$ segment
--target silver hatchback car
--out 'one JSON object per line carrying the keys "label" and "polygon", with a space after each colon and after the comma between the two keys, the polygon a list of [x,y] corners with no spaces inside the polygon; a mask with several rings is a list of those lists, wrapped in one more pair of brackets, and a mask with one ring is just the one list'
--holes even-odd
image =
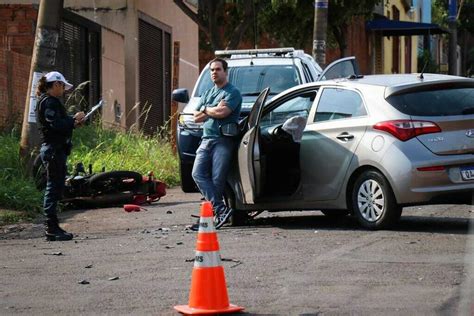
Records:
{"label": "silver hatchback car", "polygon": [[443,203],[470,203],[474,185],[474,80],[460,77],[432,74],[354,76],[348,79],[339,79],[305,84],[286,90],[267,102],[268,89],[264,90],[257,99],[250,114],[242,124],[242,136],[226,190],[227,203],[235,209],[233,220],[235,225],[259,211],[308,210],[320,210],[327,215],[355,215],[362,226],[371,229],[387,228],[399,219],[403,206]]}

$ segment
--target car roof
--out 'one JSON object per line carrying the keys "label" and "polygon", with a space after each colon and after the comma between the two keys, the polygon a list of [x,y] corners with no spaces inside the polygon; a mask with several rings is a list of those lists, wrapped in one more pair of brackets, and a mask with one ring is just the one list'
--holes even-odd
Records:
{"label": "car roof", "polygon": [[295,62],[293,58],[277,57],[264,57],[252,58],[244,57],[246,58],[232,59],[228,59],[226,60],[230,68],[231,67],[247,66],[254,65],[293,65]]}
{"label": "car roof", "polygon": [[[296,60],[311,67],[318,73],[322,73],[322,68],[317,63],[311,55],[305,53],[303,50],[295,49],[291,47],[286,47],[284,48],[251,49],[229,50],[219,50],[215,51],[215,56],[225,59],[230,67],[240,67],[254,65],[296,65]],[[206,66],[207,69],[209,67],[209,63]]]}
{"label": "car roof", "polygon": [[420,74],[416,73],[410,74],[394,74],[372,75],[365,76],[357,80],[357,82],[365,84],[383,86],[388,87],[403,86],[415,84],[419,84],[424,82],[428,82],[443,81],[457,79],[466,79],[466,78],[448,75],[438,74],[423,74],[423,78],[420,78]]}
{"label": "car roof", "polygon": [[351,78],[343,78],[328,80],[305,84],[302,86],[319,86],[336,85],[356,88],[364,86],[376,86],[385,89],[384,97],[387,98],[388,96],[405,92],[418,90],[428,86],[452,87],[457,86],[463,86],[474,87],[474,79],[456,76],[439,74],[423,74],[423,78],[420,78],[420,74],[415,73],[411,74],[395,74],[373,75],[362,76],[359,78],[349,79]]}

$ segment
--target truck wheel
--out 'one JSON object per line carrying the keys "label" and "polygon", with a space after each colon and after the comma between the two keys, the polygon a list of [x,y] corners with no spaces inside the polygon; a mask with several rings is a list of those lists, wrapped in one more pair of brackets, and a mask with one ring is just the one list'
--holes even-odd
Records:
{"label": "truck wheel", "polygon": [[396,202],[394,195],[389,183],[383,175],[377,171],[373,170],[369,170],[362,173],[355,182],[352,191],[352,207],[355,215],[362,226],[366,228],[375,230],[387,228],[394,224],[400,217],[402,209]]}
{"label": "truck wheel", "polygon": [[196,185],[192,177],[192,169],[193,165],[191,164],[186,164],[180,163],[180,167],[181,187],[183,192],[188,193],[194,192],[198,192],[197,186]]}

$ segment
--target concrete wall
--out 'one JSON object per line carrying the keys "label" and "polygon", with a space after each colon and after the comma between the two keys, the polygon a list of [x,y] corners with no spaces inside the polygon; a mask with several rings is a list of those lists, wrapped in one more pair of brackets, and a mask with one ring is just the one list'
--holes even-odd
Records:
{"label": "concrete wall", "polygon": [[105,126],[125,127],[126,123],[125,104],[126,104],[125,93],[125,67],[124,44],[124,36],[106,28],[102,28],[102,57],[101,61],[102,71],[102,96],[108,106],[105,106],[102,112],[102,119]]}
{"label": "concrete wall", "polygon": [[[104,110],[104,124],[128,128],[137,122],[137,114],[134,110],[138,99],[138,19],[141,14],[148,16],[171,29],[172,42],[180,41],[180,58],[178,87],[186,88],[191,91],[199,74],[198,37],[198,26],[190,19],[170,0],[64,0],[64,7],[70,11],[102,26],[102,68],[101,73],[102,95],[108,101],[107,106]],[[14,50],[31,57],[32,52],[39,0],[7,0],[0,5],[0,48]],[[115,106],[119,106],[122,116],[117,123],[116,119]],[[22,109],[24,104],[19,105]]]}
{"label": "concrete wall", "polygon": [[[124,80],[110,79],[121,82],[125,85],[119,88],[125,93],[125,101],[120,103],[124,116],[121,122],[122,126],[129,127],[136,123],[138,115],[135,106],[139,98],[138,93],[139,77],[138,68],[138,19],[141,13],[148,16],[171,29],[172,42],[180,41],[179,87],[186,88],[191,91],[199,74],[198,65],[199,61],[198,50],[198,26],[183,13],[172,1],[166,0],[85,0],[65,0],[65,7],[78,14],[100,25],[107,30],[121,35],[124,40],[120,43],[109,38],[110,34],[103,36],[103,40],[111,41],[106,45],[119,45],[115,47],[109,49],[123,50]],[[105,73],[106,69],[103,65],[102,79],[103,88],[103,93],[112,99],[116,96],[111,94],[110,84],[106,83],[110,75]],[[109,63],[110,59],[103,56],[103,61]],[[107,115],[107,124],[111,123],[111,118]],[[102,42],[103,52],[106,44]],[[112,109],[107,109],[108,114]],[[109,108],[113,105],[108,103]]]}

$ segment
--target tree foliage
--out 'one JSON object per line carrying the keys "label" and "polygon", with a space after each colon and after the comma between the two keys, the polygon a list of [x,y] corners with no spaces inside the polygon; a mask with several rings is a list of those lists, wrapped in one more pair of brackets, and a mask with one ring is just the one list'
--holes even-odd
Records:
{"label": "tree foliage", "polygon": [[340,50],[341,57],[346,56],[347,44],[346,34],[353,18],[355,17],[362,16],[366,18],[371,18],[374,7],[382,1],[380,0],[365,0],[361,1],[343,0],[329,0],[328,19],[328,29],[332,32]]}
{"label": "tree foliage", "polygon": [[[462,31],[466,31],[470,33],[474,33],[474,0],[458,0],[458,9],[457,18],[458,30]],[[432,4],[432,21],[443,26],[448,27],[448,0],[434,0]]]}
{"label": "tree foliage", "polygon": [[313,39],[314,1],[307,0],[299,1],[297,4],[291,1],[280,1],[272,0],[272,4],[265,6],[265,10],[260,10],[258,17],[258,28],[263,31],[276,40],[283,46],[287,46],[299,48],[303,48],[308,51],[311,51],[312,39]]}
{"label": "tree foliage", "polygon": [[189,17],[197,24],[199,28],[206,36],[212,50],[221,49],[232,49],[237,48],[239,44],[242,40],[246,31],[253,25],[254,16],[258,10],[260,1],[255,2],[252,0],[242,0],[237,3],[228,3],[224,0],[199,0],[197,13],[182,0],[174,0],[174,3]]}
{"label": "tree foliage", "polygon": [[[311,50],[313,36],[314,14],[314,0],[242,0],[229,2],[224,0],[199,0],[197,12],[193,11],[183,0],[174,0],[175,4],[198,25],[200,30],[205,34],[210,47],[213,50],[226,48],[231,49],[237,48],[244,38],[248,40],[252,38],[251,31],[255,22],[258,27],[258,34],[265,33],[277,41],[283,46],[290,46]],[[329,0],[328,21],[328,38],[333,38],[340,50],[341,56],[345,56],[347,47],[346,34],[353,17],[360,16],[369,17],[372,13],[374,6],[383,0]]]}

